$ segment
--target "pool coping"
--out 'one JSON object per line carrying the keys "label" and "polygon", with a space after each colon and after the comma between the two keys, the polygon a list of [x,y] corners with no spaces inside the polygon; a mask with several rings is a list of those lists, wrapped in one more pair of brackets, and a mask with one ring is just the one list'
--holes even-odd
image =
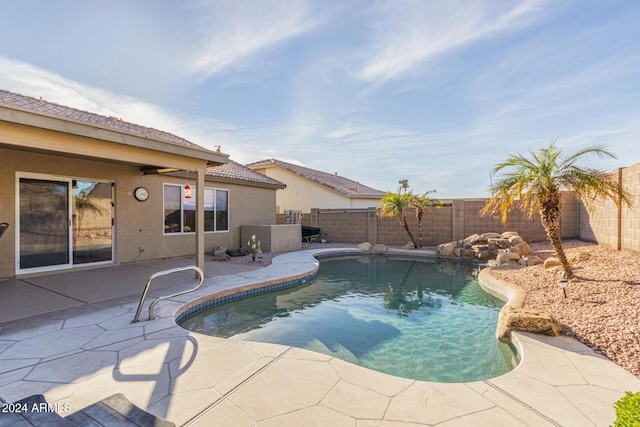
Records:
{"label": "pool coping", "polygon": [[[514,377],[517,385],[522,386],[522,376],[529,380],[536,377],[529,372],[530,368],[540,369],[538,358],[539,342],[559,349],[563,357],[572,352],[593,357],[602,363],[606,364],[625,379],[617,385],[620,389],[616,391],[621,398],[624,394],[621,384],[632,384],[631,388],[640,389],[640,380],[589,348],[569,337],[547,337],[521,332],[511,333],[511,342],[521,362],[513,370],[498,377],[469,383],[438,383],[426,381],[409,380],[416,384],[430,385],[439,384],[443,386],[474,385],[484,384],[521,406],[520,410],[526,408],[524,418],[515,417],[527,425],[553,425],[558,426],[581,425],[607,425],[611,422],[601,423],[602,419],[611,418],[614,412],[612,403],[610,408],[596,408],[592,406],[585,410],[579,409],[580,415],[573,418],[561,416],[558,422],[555,416],[549,416],[548,411],[537,407],[540,403],[537,398],[532,401],[528,398],[522,398],[510,390]],[[280,279],[253,283],[249,285],[198,298],[175,311],[174,320],[185,315],[186,311],[207,300],[221,295],[226,296],[238,291],[250,292],[284,284],[283,288],[296,285],[289,282],[309,280],[317,274],[320,259],[329,256],[346,256],[364,254],[371,254],[352,248],[320,249],[302,251],[311,256],[313,266],[309,271]],[[487,266],[478,273],[478,281],[483,290],[505,302],[499,317],[504,315],[505,308],[511,307],[516,308],[524,307],[526,292],[521,288],[491,275],[491,267]],[[398,255],[402,257],[444,259],[456,261],[465,261],[454,258],[443,258],[429,252],[391,248],[380,255]],[[550,380],[551,384],[545,379],[541,383],[539,388],[553,387],[576,386],[573,378],[567,385],[559,378]],[[588,380],[584,384],[597,390],[602,386],[596,381]],[[345,362],[355,370],[375,372],[363,367]],[[610,393],[611,384],[607,383],[603,389]],[[285,261],[286,255],[274,258],[279,261]],[[554,375],[562,376],[557,370],[552,369]],[[295,349],[303,353],[311,351],[300,349]],[[579,407],[574,400],[570,406]],[[406,379],[388,375],[401,381]],[[553,362],[553,358],[544,364]],[[462,416],[460,421],[467,418]],[[483,393],[490,393],[487,389]],[[417,421],[407,419],[403,421]],[[564,361],[559,365],[565,365]]]}
{"label": "pool coping", "polygon": [[[615,418],[613,403],[629,391],[640,391],[640,380],[584,345],[569,337],[547,337],[517,332],[513,333],[513,341],[521,353],[521,362],[513,371],[498,377],[470,383],[439,383],[409,380],[373,371],[326,355],[280,345],[227,340],[186,331],[175,323],[176,314],[191,301],[222,291],[236,292],[240,288],[305,276],[316,269],[320,262],[313,255],[328,251],[320,249],[288,253],[275,257],[270,266],[252,271],[207,278],[202,288],[193,293],[161,301],[155,308],[155,320],[130,324],[138,302],[136,297],[54,313],[24,326],[7,325],[0,337],[0,395],[11,401],[36,393],[43,393],[49,402],[69,405],[76,410],[114,393],[123,393],[134,403],[154,414],[183,426],[236,425],[280,426],[285,425],[361,425],[387,427],[403,425],[473,426],[609,426]],[[329,252],[353,252],[352,248],[337,250],[333,248]]]}

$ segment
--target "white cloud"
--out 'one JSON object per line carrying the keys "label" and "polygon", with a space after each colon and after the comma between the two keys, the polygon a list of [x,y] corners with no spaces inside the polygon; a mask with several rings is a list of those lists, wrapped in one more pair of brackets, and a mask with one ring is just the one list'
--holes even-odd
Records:
{"label": "white cloud", "polygon": [[114,93],[103,89],[97,88],[68,79],[60,75],[25,63],[0,56],[0,87],[7,90],[36,98],[41,97],[46,101],[93,113],[121,118],[125,121],[144,126],[152,127],[181,136],[195,143],[212,149],[219,143],[215,132],[232,133],[238,129],[228,124],[208,118],[182,118],[158,106],[133,97]]}
{"label": "white cloud", "polygon": [[358,79],[379,84],[412,71],[417,67],[432,59],[479,40],[528,25],[540,13],[542,0],[524,0],[512,8],[509,1],[506,7],[494,0],[476,1],[460,1],[443,0],[430,2],[410,1],[402,3],[395,1],[385,1],[372,11],[375,21],[371,41],[364,63],[357,74]]}
{"label": "white cloud", "polygon": [[129,122],[170,131],[170,129],[180,126],[179,120],[167,112],[156,106],[132,97],[116,94],[68,79],[60,75],[25,63],[0,56],[0,87],[26,96],[41,97],[47,101],[98,114],[117,117]]}
{"label": "white cloud", "polygon": [[318,23],[317,18],[313,16],[305,2],[299,1],[265,0],[258,1],[242,0],[220,1],[209,3],[203,3],[200,31],[204,40],[191,65],[192,72],[205,78],[223,72],[242,64],[249,58],[261,52],[270,50],[294,38],[311,31]]}

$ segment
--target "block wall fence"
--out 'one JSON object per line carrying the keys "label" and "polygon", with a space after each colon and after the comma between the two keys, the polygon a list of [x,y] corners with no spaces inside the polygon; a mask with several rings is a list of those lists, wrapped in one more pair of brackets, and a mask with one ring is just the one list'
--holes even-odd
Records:
{"label": "block wall fence", "polygon": [[[617,249],[640,253],[640,163],[630,167],[616,170],[613,175],[632,194],[632,208],[624,207],[619,211],[612,201],[596,203],[589,212],[582,201],[576,199],[573,193],[563,193],[561,204],[561,239],[577,239],[599,243]],[[507,224],[503,224],[499,218],[484,217],[479,214],[487,199],[454,199],[445,201],[445,206],[425,211],[422,221],[422,232],[419,231],[414,209],[407,212],[408,223],[416,241],[431,246],[464,238],[474,233],[516,231],[528,242],[546,241],[546,234],[537,215],[530,219],[515,208],[509,215]],[[329,242],[358,244],[367,241],[373,244],[378,243],[394,246],[404,245],[410,240],[396,217],[382,218],[376,215],[376,208],[363,209],[312,209],[310,214],[303,214],[302,224],[320,228],[323,238]],[[283,223],[283,216],[278,214],[278,222]]]}

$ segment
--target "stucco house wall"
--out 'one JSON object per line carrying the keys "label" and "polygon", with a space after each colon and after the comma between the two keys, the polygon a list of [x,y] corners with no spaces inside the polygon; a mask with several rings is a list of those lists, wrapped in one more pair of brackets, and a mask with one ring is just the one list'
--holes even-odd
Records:
{"label": "stucco house wall", "polygon": [[[226,154],[206,149],[172,134],[29,97],[0,90],[0,223],[10,223],[9,227],[0,240],[0,279],[79,268],[95,268],[106,264],[123,263],[196,254],[196,265],[204,265],[204,254],[215,246],[240,247],[240,226],[244,224],[276,224],[276,191],[285,185],[230,160]],[[195,232],[166,233],[165,216],[182,212],[165,206],[164,193],[166,183],[180,186],[183,201],[186,183],[192,188],[191,207],[185,209],[194,220]],[[219,231],[205,231],[204,215],[196,217],[195,212],[206,209],[204,192],[208,187],[223,191],[227,196],[227,227],[221,226]],[[134,189],[145,187],[150,195],[144,202],[134,198]],[[72,243],[78,247],[72,251],[63,246]],[[209,212],[210,226],[217,214]]]}
{"label": "stucco house wall", "polygon": [[308,180],[293,173],[281,169],[272,168],[268,169],[258,169],[257,171],[281,182],[286,183],[287,187],[284,191],[279,191],[276,195],[276,203],[279,213],[283,212],[287,209],[300,210],[304,213],[310,213],[312,208],[322,207],[327,209],[348,208],[365,208],[379,205],[379,199],[355,199],[346,197],[328,189],[313,183]]}
{"label": "stucco house wall", "polygon": [[[32,173],[92,180],[114,181],[115,261],[121,263],[190,255],[194,253],[195,234],[164,235],[163,184],[188,184],[195,188],[195,180],[162,174],[142,175],[137,167],[118,164],[0,148],[0,157],[2,164],[0,171],[0,222],[7,222],[11,224],[0,241],[0,278],[15,276],[16,260],[16,172]],[[230,248],[240,247],[240,226],[244,224],[276,224],[276,189],[226,183],[206,178],[205,187],[229,190],[229,231],[205,232],[205,251],[209,251],[215,246],[225,245]],[[149,191],[149,198],[142,203],[133,198],[133,189],[144,185]],[[138,251],[142,245],[145,252]]]}
{"label": "stucco house wall", "polygon": [[380,203],[380,199],[384,196],[384,192],[376,190],[357,182],[336,174],[332,174],[289,163],[274,159],[270,159],[246,165],[250,168],[285,184],[287,188],[278,192],[276,198],[277,212],[282,213],[286,210],[300,210],[304,213],[310,213],[313,208],[328,209],[347,209],[377,207]]}

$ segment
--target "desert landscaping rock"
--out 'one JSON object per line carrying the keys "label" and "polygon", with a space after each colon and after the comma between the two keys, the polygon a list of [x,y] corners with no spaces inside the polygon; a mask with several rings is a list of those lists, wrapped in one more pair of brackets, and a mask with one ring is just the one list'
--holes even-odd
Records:
{"label": "desert landscaping rock", "polygon": [[526,242],[522,241],[511,245],[510,249],[509,247],[509,252],[518,254],[521,257],[529,254],[530,252],[530,247]]}
{"label": "desert landscaping rock", "polygon": [[541,258],[535,255],[529,255],[527,256],[521,257],[521,259],[517,262],[521,265],[526,266],[531,266],[543,264],[544,262]]}
{"label": "desert landscaping rock", "polygon": [[[629,252],[613,250],[607,247],[580,241],[565,241],[562,245],[569,259],[577,253],[588,254],[579,256],[584,260],[574,265],[575,279],[570,280],[566,288],[567,298],[564,298],[562,290],[558,285],[558,276],[547,272],[542,265],[524,267],[517,264],[512,264],[494,268],[491,273],[496,277],[519,286],[527,292],[525,308],[529,310],[548,312],[561,324],[563,334],[573,337],[609,358],[640,378],[640,256]],[[543,259],[547,259],[555,254],[548,242],[531,243],[531,250]]]}
{"label": "desert landscaping rock", "polygon": [[496,264],[499,265],[514,263],[516,263],[520,260],[520,256],[518,254],[509,252],[502,252],[497,255],[496,260]]}
{"label": "desert landscaping rock", "polygon": [[364,252],[370,252],[371,250],[372,245],[368,242],[362,242],[364,243],[360,243],[357,247],[359,251]]}
{"label": "desert landscaping rock", "polygon": [[380,254],[385,253],[388,251],[388,247],[386,245],[380,244],[376,244],[371,247],[371,253],[376,254]]}
{"label": "desert landscaping rock", "polygon": [[[480,234],[473,234],[461,240],[444,243],[437,246],[436,250],[436,254],[441,257],[456,257],[466,259],[478,259],[484,261],[489,261],[495,259],[498,264],[508,262],[517,262],[521,257],[530,254],[530,246],[515,232],[506,232],[501,234],[494,232],[487,232]],[[518,256],[514,257],[499,256],[504,252],[509,252]]]}
{"label": "desert landscaping rock", "polygon": [[413,250],[415,249],[415,245],[412,241],[408,242],[402,247],[402,249],[407,250]]}
{"label": "desert landscaping rock", "polygon": [[544,260],[544,264],[543,265],[545,270],[549,270],[555,267],[562,266],[562,264],[560,260],[556,257],[549,257]]}
{"label": "desert landscaping rock", "polygon": [[450,257],[454,255],[454,252],[459,243],[456,242],[452,242],[448,243],[445,243],[437,246],[437,247],[436,251],[437,255],[444,257]]}
{"label": "desert landscaping rock", "polygon": [[530,310],[523,308],[513,308],[509,306],[505,306],[499,319],[496,333],[496,337],[502,342],[511,342],[511,331],[516,330],[526,332],[536,333],[551,336],[558,336],[561,332],[561,327],[550,313]]}

